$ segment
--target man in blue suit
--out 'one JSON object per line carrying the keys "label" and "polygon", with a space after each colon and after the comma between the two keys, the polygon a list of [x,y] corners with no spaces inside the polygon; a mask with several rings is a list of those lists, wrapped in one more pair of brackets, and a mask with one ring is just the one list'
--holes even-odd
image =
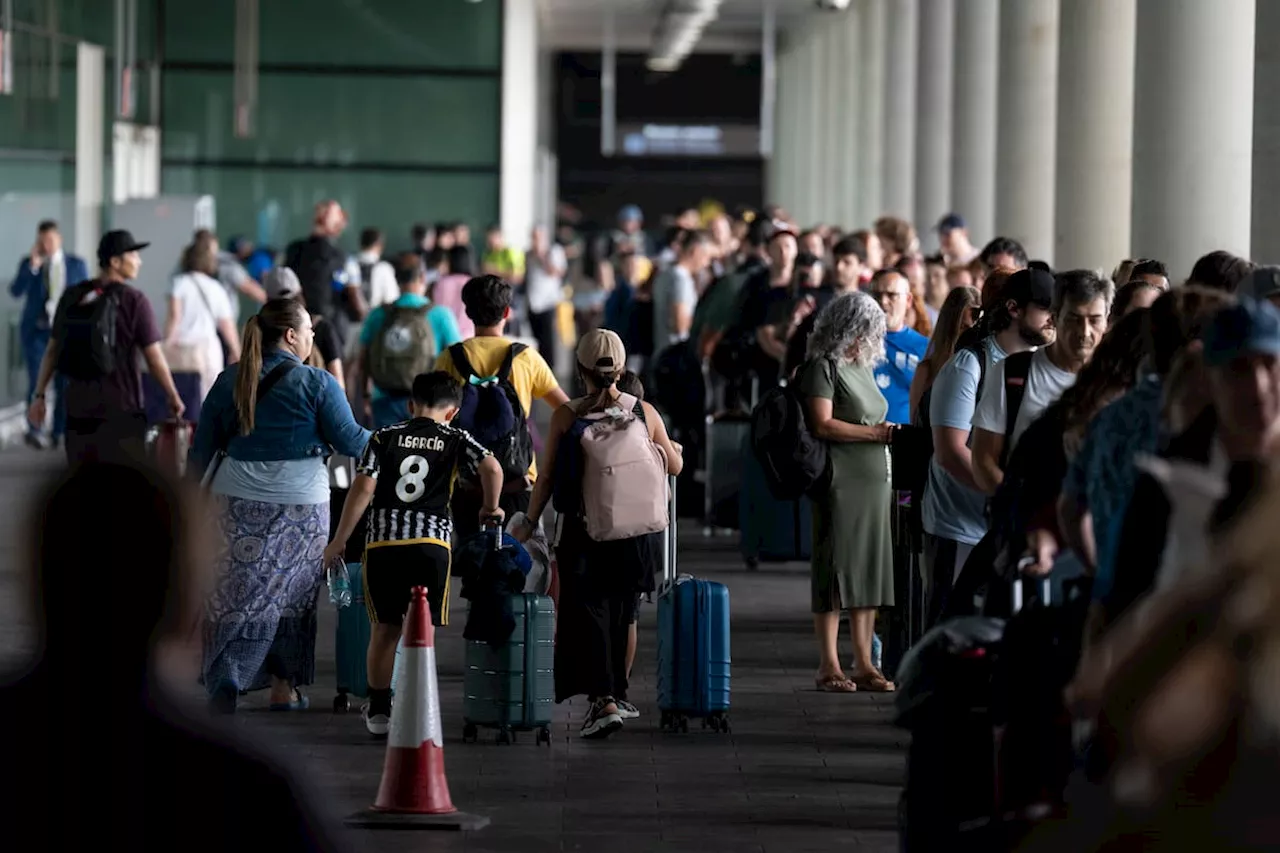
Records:
{"label": "man in blue suit", "polygon": [[[57,223],[47,219],[39,224],[37,239],[30,255],[22,260],[10,288],[12,296],[25,299],[20,325],[20,339],[29,377],[28,405],[34,392],[42,360],[50,339],[53,314],[64,290],[89,279],[88,270],[84,259],[64,253]],[[55,401],[52,430],[52,446],[56,447],[65,434],[66,414],[64,395],[65,382],[60,375],[55,381]],[[29,445],[39,448],[46,447],[42,438],[43,424],[28,423],[26,440]]]}

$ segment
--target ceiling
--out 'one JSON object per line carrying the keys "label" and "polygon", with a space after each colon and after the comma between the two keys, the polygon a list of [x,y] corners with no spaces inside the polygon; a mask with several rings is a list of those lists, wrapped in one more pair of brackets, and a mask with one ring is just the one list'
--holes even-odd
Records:
{"label": "ceiling", "polygon": [[[652,35],[669,0],[539,0],[543,41],[552,48],[562,50],[597,50],[602,44],[607,10],[612,9],[616,17],[617,49],[626,52],[646,52],[650,48]],[[765,0],[724,0],[717,19],[708,26],[695,50],[699,52],[731,52],[759,50]],[[819,13],[813,0],[774,0],[780,30],[801,17]]]}

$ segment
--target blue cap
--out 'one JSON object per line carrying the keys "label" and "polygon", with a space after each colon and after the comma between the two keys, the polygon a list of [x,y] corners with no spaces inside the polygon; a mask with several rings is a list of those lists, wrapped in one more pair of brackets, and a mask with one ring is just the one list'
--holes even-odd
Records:
{"label": "blue cap", "polygon": [[1213,316],[1203,333],[1203,354],[1206,365],[1221,367],[1244,355],[1257,354],[1280,356],[1280,311],[1268,302],[1242,297],[1237,304],[1223,309]]}
{"label": "blue cap", "polygon": [[937,224],[936,229],[939,233],[944,233],[953,230],[966,228],[965,220],[957,213],[952,212],[942,217]]}
{"label": "blue cap", "polygon": [[643,221],[643,213],[640,207],[634,204],[630,204],[623,207],[618,213],[618,218],[619,222],[638,221]]}

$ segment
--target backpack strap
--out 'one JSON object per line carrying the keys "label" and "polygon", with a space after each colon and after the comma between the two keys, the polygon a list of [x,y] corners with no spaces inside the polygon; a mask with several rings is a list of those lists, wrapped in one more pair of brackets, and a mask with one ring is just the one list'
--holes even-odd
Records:
{"label": "backpack strap", "polygon": [[285,358],[261,379],[258,386],[256,399],[260,402],[284,376],[300,364],[289,358]]}
{"label": "backpack strap", "polygon": [[512,343],[509,348],[497,374],[497,378],[501,381],[505,382],[509,380],[515,358],[527,349],[527,345],[520,343]]}
{"label": "backpack strap", "polygon": [[1003,362],[1006,403],[1006,421],[1004,433],[1004,444],[1002,452],[1001,467],[1005,466],[1010,452],[1013,434],[1015,430],[1019,413],[1025,396],[1026,388],[1034,351],[1028,351],[1008,356]]}
{"label": "backpack strap", "polygon": [[465,384],[470,377],[477,375],[468,358],[463,343],[460,342],[449,347],[449,352],[456,370],[463,379]]}

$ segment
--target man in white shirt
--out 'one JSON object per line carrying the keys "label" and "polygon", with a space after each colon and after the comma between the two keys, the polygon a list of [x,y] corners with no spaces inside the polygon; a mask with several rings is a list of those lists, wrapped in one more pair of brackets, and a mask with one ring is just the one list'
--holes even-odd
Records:
{"label": "man in white shirt", "polygon": [[965,266],[978,256],[979,250],[973,246],[970,240],[965,221],[958,213],[950,213],[943,217],[936,226],[942,256],[947,266]]}
{"label": "man in white shirt", "polygon": [[684,232],[684,242],[678,249],[676,261],[654,278],[652,287],[654,340],[653,351],[654,356],[670,345],[688,339],[698,298],[696,279],[707,269],[712,257],[713,247],[710,235],[703,231]]}
{"label": "man in white shirt", "polygon": [[381,305],[390,304],[400,297],[400,289],[396,280],[395,270],[390,263],[382,259],[385,248],[385,237],[379,228],[366,228],[361,232],[360,249],[357,259],[360,270],[361,285],[367,308],[371,310]]}
{"label": "man in white shirt", "polygon": [[[51,336],[52,320],[63,291],[88,279],[88,270],[84,260],[63,251],[61,236],[56,222],[49,220],[39,223],[36,241],[29,256],[23,259],[10,286],[10,292],[13,297],[25,300],[19,326],[19,336],[29,376],[28,406],[32,400],[41,364]],[[65,404],[63,398],[65,383],[60,375],[55,381],[52,432],[52,443],[55,448],[65,433]],[[31,447],[41,448],[46,446],[42,437],[44,424],[28,424],[26,441]]]}
{"label": "man in white shirt", "polygon": [[[1053,329],[1045,331],[1047,345],[1022,358],[1030,358],[1030,364],[1011,368],[1012,357],[990,367],[985,376],[982,397],[974,413],[972,458],[974,479],[985,493],[993,494],[1002,482],[1004,462],[1028,427],[1072,385],[1106,331],[1114,290],[1113,282],[1085,269],[1061,273],[1055,278],[1043,270],[1027,269],[1016,274],[1032,278],[1041,297],[1049,281],[1053,282]],[[1024,389],[1016,413],[1010,411],[1007,389],[1007,378],[1012,370],[1025,370]]]}
{"label": "man in white shirt", "polygon": [[551,241],[547,228],[541,224],[532,229],[531,246],[526,255],[525,294],[529,323],[533,337],[537,340],[540,353],[549,364],[555,364],[555,317],[557,308],[563,300],[564,277],[567,271],[567,259],[563,248]]}

